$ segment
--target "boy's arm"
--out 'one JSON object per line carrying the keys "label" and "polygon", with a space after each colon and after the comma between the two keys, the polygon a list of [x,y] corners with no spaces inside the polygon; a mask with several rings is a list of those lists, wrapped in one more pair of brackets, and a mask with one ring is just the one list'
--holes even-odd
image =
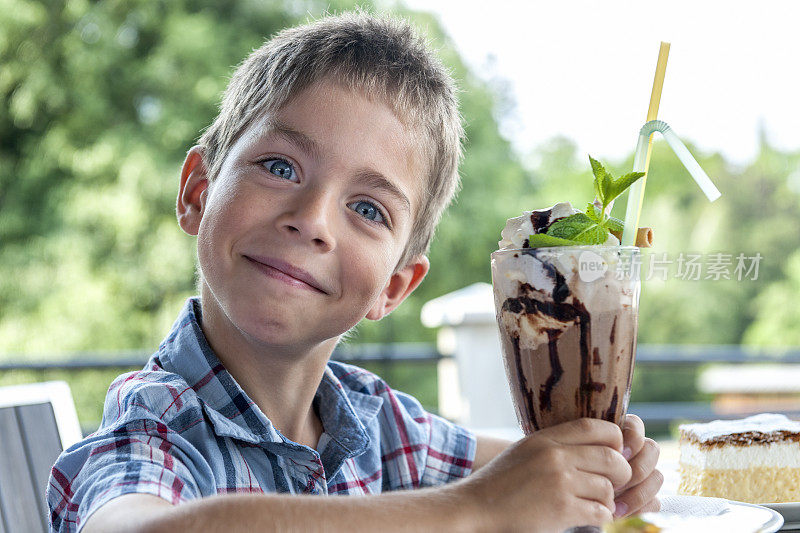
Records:
{"label": "boy's arm", "polygon": [[477,471],[514,443],[507,440],[476,434],[476,447],[475,458],[472,467],[473,472]]}
{"label": "boy's arm", "polygon": [[562,531],[570,527],[588,524],[599,525],[610,520],[614,509],[614,488],[623,487],[631,478],[631,468],[622,456],[623,440],[619,426],[600,420],[582,419],[545,429],[514,443],[473,475],[442,486],[364,496],[317,496],[274,494],[227,494],[194,499],[175,506],[154,496],[136,495],[120,496],[105,503],[88,518],[83,533],[105,531],[152,533],[197,530],[230,533],[258,530],[275,531],[371,531],[379,529],[386,532],[425,531],[487,531],[528,529],[533,532]]}
{"label": "boy's arm", "polygon": [[476,506],[466,504],[466,500],[449,486],[410,491],[401,491],[369,496],[322,496],[267,494],[232,494],[209,497],[174,506],[159,497],[147,494],[126,494],[110,501],[95,512],[87,521],[80,533],[94,533],[112,531],[120,533],[173,533],[177,531],[195,531],[229,533],[260,531],[386,531],[395,532],[428,530],[453,531],[480,531]]}

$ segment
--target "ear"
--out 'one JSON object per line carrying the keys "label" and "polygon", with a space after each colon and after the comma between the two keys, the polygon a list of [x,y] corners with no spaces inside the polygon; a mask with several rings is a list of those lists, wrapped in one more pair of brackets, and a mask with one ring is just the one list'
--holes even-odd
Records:
{"label": "ear", "polygon": [[424,278],[431,266],[426,256],[422,255],[411,260],[405,267],[393,274],[379,296],[376,302],[366,315],[369,320],[379,320],[391,312],[415,290]]}
{"label": "ear", "polygon": [[194,146],[188,152],[181,171],[176,213],[180,227],[189,235],[197,235],[204,211],[209,186],[206,168],[202,156],[202,149],[198,146]]}

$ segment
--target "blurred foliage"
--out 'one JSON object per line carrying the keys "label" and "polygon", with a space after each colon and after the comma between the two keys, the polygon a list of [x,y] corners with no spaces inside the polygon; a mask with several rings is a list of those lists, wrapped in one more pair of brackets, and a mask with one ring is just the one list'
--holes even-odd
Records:
{"label": "blurred foliage", "polygon": [[[78,351],[107,352],[156,348],[194,286],[195,241],[181,232],[173,215],[179,168],[185,154],[216,114],[218,101],[234,66],[277,30],[323,13],[353,7],[354,1],[290,0],[256,1],[166,0],[51,1],[3,0],[0,12],[0,310],[0,357],[19,359],[49,358]],[[666,253],[673,262],[680,253],[762,254],[758,280],[677,280],[673,263],[667,280],[646,280],[641,298],[640,342],[781,345],[800,345],[800,223],[800,152],[780,153],[762,139],[759,157],[744,167],[733,166],[718,154],[693,152],[724,195],[710,205],[664,142],[655,142],[641,224],[655,227],[655,246],[643,259]],[[490,280],[488,258],[506,218],[567,199],[580,207],[592,198],[589,160],[567,139],[555,138],[520,160],[497,126],[509,108],[507,94],[470,72],[433,16],[399,10],[425,32],[459,83],[467,134],[461,194],[442,220],[430,254],[432,270],[421,286],[397,311],[379,323],[365,322],[352,333],[350,342],[432,341],[434,332],[421,327],[419,313],[423,302],[474,282]],[[395,369],[395,385],[421,397],[426,405],[435,405],[433,368]],[[637,399],[660,399],[691,376],[659,377],[640,375],[637,390],[653,392]],[[108,375],[69,378],[82,391],[110,383]],[[617,175],[632,169],[632,156],[623,161],[603,161]],[[43,376],[4,374],[1,383]],[[94,406],[79,406],[83,420],[91,420]],[[618,200],[615,215],[623,216],[624,197]]]}

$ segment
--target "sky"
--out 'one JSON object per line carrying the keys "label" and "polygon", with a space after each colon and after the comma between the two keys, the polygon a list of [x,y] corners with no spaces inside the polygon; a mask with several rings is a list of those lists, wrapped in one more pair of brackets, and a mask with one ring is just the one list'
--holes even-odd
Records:
{"label": "sky", "polygon": [[705,153],[720,152],[731,162],[744,165],[758,153],[759,134],[762,130],[770,144],[782,150],[800,150],[800,1],[754,0],[671,0],[667,1],[511,0],[403,0],[411,9],[434,12],[474,73],[507,87],[514,106],[501,129],[523,156],[554,136],[565,136],[577,143],[579,151],[607,160],[619,160],[633,152],[640,128],[646,119],[660,42],[665,40],[671,44],[658,118],[667,122],[678,135]]}

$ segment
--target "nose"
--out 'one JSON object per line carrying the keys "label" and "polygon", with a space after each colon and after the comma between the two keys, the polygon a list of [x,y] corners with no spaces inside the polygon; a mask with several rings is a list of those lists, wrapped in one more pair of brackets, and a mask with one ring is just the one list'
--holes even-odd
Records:
{"label": "nose", "polygon": [[335,211],[337,207],[335,198],[330,192],[316,188],[310,187],[302,191],[298,191],[283,207],[283,212],[277,219],[278,229],[291,237],[308,243],[320,251],[325,252],[333,250],[336,245],[332,230],[334,222]]}

